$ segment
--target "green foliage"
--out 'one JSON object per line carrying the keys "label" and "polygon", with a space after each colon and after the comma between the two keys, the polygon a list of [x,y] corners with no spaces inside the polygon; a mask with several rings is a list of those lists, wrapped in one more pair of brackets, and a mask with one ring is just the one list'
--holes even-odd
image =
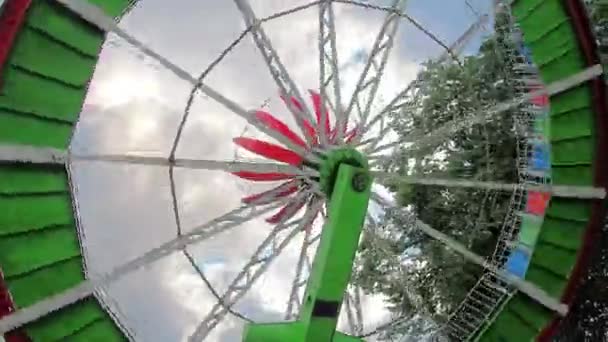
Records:
{"label": "green foliage", "polygon": [[[481,256],[490,256],[494,249],[510,203],[509,194],[483,190],[462,189],[408,184],[395,180],[385,184],[395,196],[400,208],[388,211],[375,230],[377,234],[369,234],[361,247],[361,266],[355,273],[355,279],[366,291],[386,294],[395,314],[411,319],[412,324],[394,328],[388,335],[425,331],[429,324],[441,324],[464,298],[481,274],[481,268],[464,261],[461,257],[441,244],[427,238],[414,228],[414,217],[455,238]],[[418,76],[405,106],[407,110],[392,115],[391,125],[401,139],[423,136],[441,126],[515,97],[518,81],[513,69],[514,49],[501,31],[497,30],[496,34],[485,41],[477,55],[466,57],[462,64],[427,62]],[[383,164],[384,170],[403,175],[440,178],[461,178],[505,182],[517,182],[517,144],[514,118],[516,111],[512,110],[494,116],[486,122],[461,131],[433,145],[411,150],[406,146],[398,148]],[[497,17],[497,27],[505,26],[504,17]]]}

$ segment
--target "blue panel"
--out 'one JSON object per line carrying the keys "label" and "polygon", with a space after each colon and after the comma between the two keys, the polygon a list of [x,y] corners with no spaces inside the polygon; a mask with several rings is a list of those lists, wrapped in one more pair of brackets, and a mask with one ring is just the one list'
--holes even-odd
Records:
{"label": "blue panel", "polygon": [[530,159],[530,166],[533,170],[542,171],[550,169],[550,155],[548,145],[543,143],[534,143],[532,146],[532,151]]}
{"label": "blue panel", "polygon": [[505,266],[505,269],[509,272],[521,278],[523,278],[525,275],[530,262],[530,256],[529,252],[518,245],[511,253],[509,257]]}

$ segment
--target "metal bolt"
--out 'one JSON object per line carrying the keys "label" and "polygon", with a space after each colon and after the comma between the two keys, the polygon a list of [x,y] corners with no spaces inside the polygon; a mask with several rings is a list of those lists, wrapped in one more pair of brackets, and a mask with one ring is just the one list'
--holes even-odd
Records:
{"label": "metal bolt", "polygon": [[367,187],[369,180],[369,176],[364,172],[358,172],[353,176],[352,181],[352,185],[354,190],[358,192],[363,192]]}

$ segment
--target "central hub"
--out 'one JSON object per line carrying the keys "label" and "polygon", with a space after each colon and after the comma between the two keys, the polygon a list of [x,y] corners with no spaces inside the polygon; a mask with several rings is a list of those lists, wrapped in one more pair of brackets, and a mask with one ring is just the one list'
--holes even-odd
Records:
{"label": "central hub", "polygon": [[330,151],[324,156],[324,159],[321,163],[319,168],[321,189],[328,197],[331,197],[340,164],[346,164],[367,169],[368,167],[367,159],[354,148],[342,148]]}

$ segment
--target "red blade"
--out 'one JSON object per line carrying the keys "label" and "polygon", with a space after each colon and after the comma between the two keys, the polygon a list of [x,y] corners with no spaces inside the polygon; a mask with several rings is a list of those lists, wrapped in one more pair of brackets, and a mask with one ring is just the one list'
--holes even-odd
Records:
{"label": "red blade", "polygon": [[272,130],[277,132],[284,136],[295,144],[302,147],[306,147],[305,141],[303,140],[284,123],[273,116],[269,113],[262,111],[257,111],[255,114],[256,118],[266,126]]}
{"label": "red blade", "polygon": [[275,144],[255,139],[242,137],[232,139],[235,143],[249,151],[267,158],[286,163],[292,165],[297,166],[301,165],[303,158],[296,153],[292,151]]}
{"label": "red blade", "polygon": [[358,127],[356,127],[350,130],[350,131],[346,133],[345,138],[345,142],[347,143],[351,142],[351,140],[357,136],[358,131]]}
{"label": "red blade", "polygon": [[[248,204],[255,202],[258,204],[266,204],[271,203],[275,201],[280,198],[288,196],[294,193],[298,190],[300,184],[300,180],[292,180],[282,184],[270,190],[263,192],[255,194],[242,198],[242,202]],[[266,199],[259,201],[259,199],[264,197],[271,192],[276,192],[274,196],[270,196]]]}
{"label": "red blade", "polygon": [[[322,119],[321,110],[321,104],[322,100],[320,94],[317,93],[312,90],[309,90],[315,111],[317,120],[317,123],[320,123]],[[325,130],[326,134],[331,131],[329,113],[326,108],[323,108],[323,112],[324,111],[326,116],[325,119]]]}
{"label": "red blade", "polygon": [[[308,120],[302,119],[301,118],[304,128],[305,132],[304,133],[309,137],[310,137],[313,142],[316,143],[317,137],[316,129],[314,127]],[[302,104],[296,99],[293,97],[291,97],[291,101],[294,106],[300,111],[300,114],[302,114],[303,108]],[[289,109],[289,106],[287,100],[284,96],[280,97]]]}
{"label": "red blade", "polygon": [[269,223],[274,224],[286,221],[293,217],[304,205],[308,200],[305,196],[297,201],[292,202],[288,204],[283,207],[276,213],[271,217],[265,220]]}
{"label": "red blade", "polygon": [[[291,97],[291,102],[301,113],[303,110],[303,106],[295,97]],[[289,109],[289,104],[288,104],[286,99],[285,96],[281,95],[281,98],[284,102]]]}
{"label": "red blade", "polygon": [[282,173],[263,173],[247,171],[240,171],[238,172],[231,173],[241,178],[253,181],[276,181],[294,178],[296,176]]}

